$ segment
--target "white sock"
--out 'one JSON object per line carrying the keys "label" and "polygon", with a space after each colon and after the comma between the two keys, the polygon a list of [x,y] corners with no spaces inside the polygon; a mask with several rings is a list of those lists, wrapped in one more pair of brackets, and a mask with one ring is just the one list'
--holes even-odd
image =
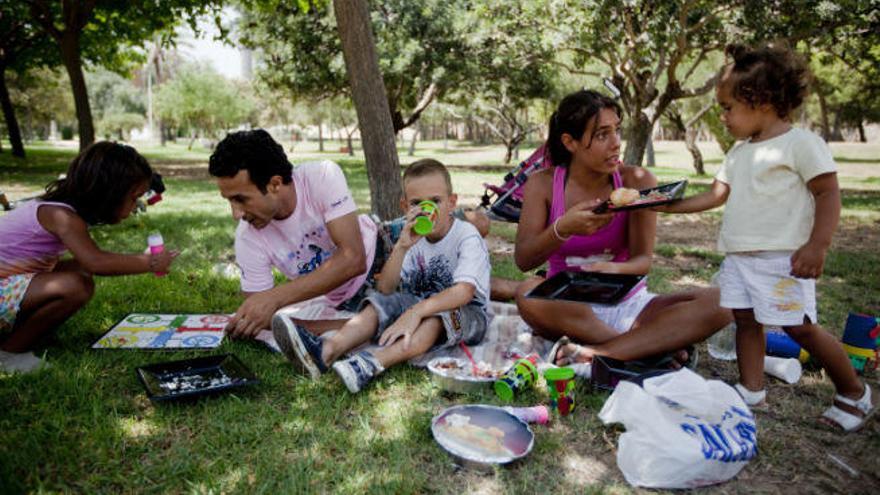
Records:
{"label": "white sock", "polygon": [[0,369],[7,372],[30,373],[42,367],[48,367],[49,365],[46,361],[36,356],[33,352],[15,353],[0,350]]}

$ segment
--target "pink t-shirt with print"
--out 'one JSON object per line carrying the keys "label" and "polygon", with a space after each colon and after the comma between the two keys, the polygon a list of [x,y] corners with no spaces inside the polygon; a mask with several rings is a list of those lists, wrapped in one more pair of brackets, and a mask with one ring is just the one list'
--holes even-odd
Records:
{"label": "pink t-shirt with print", "polygon": [[[330,161],[302,163],[294,169],[292,174],[297,200],[294,212],[286,219],[272,221],[262,229],[257,229],[242,219],[237,227],[235,245],[236,261],[242,271],[241,290],[245,292],[257,292],[271,289],[274,285],[272,267],[276,268],[290,280],[311,272],[332,256],[336,247],[325,224],[357,209],[343,173],[338,165]],[[377,229],[376,224],[366,215],[359,215],[358,219],[366,255],[366,271],[371,266],[375,253]],[[367,271],[325,294],[331,304],[338,305],[355,295],[367,277]]]}

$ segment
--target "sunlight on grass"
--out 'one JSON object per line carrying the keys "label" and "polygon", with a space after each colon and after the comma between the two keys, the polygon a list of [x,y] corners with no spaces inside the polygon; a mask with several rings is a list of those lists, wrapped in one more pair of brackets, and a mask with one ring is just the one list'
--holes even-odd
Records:
{"label": "sunlight on grass", "polygon": [[609,474],[609,468],[605,463],[594,457],[581,455],[576,453],[566,455],[562,462],[562,467],[565,473],[565,478],[570,482],[578,486],[585,487],[598,481],[605,476]]}
{"label": "sunlight on grass", "polygon": [[117,427],[128,437],[134,439],[149,437],[157,433],[159,429],[157,425],[152,421],[148,419],[140,419],[133,417],[121,417],[117,419]]}

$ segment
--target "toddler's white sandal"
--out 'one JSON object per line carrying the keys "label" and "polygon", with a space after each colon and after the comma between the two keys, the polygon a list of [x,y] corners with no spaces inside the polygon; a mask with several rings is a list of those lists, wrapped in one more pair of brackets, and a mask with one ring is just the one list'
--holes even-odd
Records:
{"label": "toddler's white sandal", "polygon": [[835,395],[834,401],[854,408],[863,413],[862,417],[844,410],[834,405],[830,407],[823,413],[822,417],[827,422],[838,426],[845,432],[852,432],[860,430],[870,417],[877,412],[880,402],[877,404],[872,404],[871,398],[872,394],[871,388],[866,382],[864,395],[858,400],[851,399],[842,395]]}
{"label": "toddler's white sandal", "polygon": [[736,383],[734,386],[735,389],[743,399],[748,406],[757,406],[763,404],[766,398],[766,390],[754,391],[749,390],[740,383]]}

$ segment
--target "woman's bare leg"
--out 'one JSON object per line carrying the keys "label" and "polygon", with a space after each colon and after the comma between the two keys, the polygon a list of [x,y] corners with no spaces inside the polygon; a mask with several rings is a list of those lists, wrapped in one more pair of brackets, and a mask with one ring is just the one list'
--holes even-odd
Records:
{"label": "woman's bare leg", "polygon": [[[661,353],[676,351],[694,343],[702,341],[733,320],[730,310],[719,307],[719,289],[698,289],[698,290],[675,294],[657,296],[640,314],[629,331],[599,344],[581,346],[573,360],[581,362],[588,362],[596,355],[606,356],[624,361],[643,358]],[[567,351],[575,350],[574,346]]]}
{"label": "woman's bare leg", "polygon": [[540,278],[534,278],[521,283],[517,291],[516,302],[520,315],[538,335],[552,339],[556,339],[564,335],[583,343],[594,344],[603,343],[616,337],[620,334],[596,316],[589,305],[575,302],[555,301],[525,297],[526,293],[544,280]]}

